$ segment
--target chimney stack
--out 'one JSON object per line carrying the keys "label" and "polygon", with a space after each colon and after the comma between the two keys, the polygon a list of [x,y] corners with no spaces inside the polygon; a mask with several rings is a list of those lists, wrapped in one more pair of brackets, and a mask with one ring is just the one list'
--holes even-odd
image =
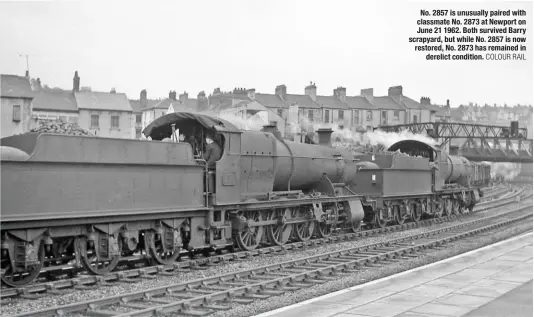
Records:
{"label": "chimney stack", "polygon": [[319,139],[319,144],[322,145],[327,146],[331,146],[331,135],[333,131],[331,128],[321,128],[317,130],[317,131]]}
{"label": "chimney stack", "polygon": [[275,88],[275,94],[281,98],[282,100],[286,100],[285,99],[287,93],[287,89],[285,85],[280,85]]}
{"label": "chimney stack", "polygon": [[111,94],[115,94],[116,93],[116,89],[115,88],[111,88],[110,94],[111,92]]}
{"label": "chimney stack", "polygon": [[169,99],[176,101],[177,100],[176,97],[176,92],[174,91],[169,91]]}
{"label": "chimney stack", "polygon": [[401,103],[402,96],[403,92],[403,90],[402,86],[393,86],[388,89],[388,96],[394,99],[397,103]]}
{"label": "chimney stack", "polygon": [[[184,93],[179,95],[179,100],[180,100],[182,104],[186,103],[186,102],[188,99],[188,94],[185,90]],[[176,94],[176,92],[173,93]],[[174,96],[176,96],[175,94]],[[175,98],[176,100],[176,97]]]}
{"label": "chimney stack", "polygon": [[204,91],[202,91],[198,93],[197,98],[197,108],[196,106],[197,111],[203,111],[208,110],[209,106],[209,104],[208,100]]}
{"label": "chimney stack", "polygon": [[80,78],[77,71],[75,71],[75,74],[73,80],[73,92],[79,92],[80,90]]}
{"label": "chimney stack", "polygon": [[25,77],[29,79],[30,78],[29,71],[30,70],[26,70],[25,75]]}
{"label": "chimney stack", "polygon": [[147,108],[148,104],[147,97],[147,93],[146,89],[143,89],[140,93],[140,103],[141,109]]}
{"label": "chimney stack", "polygon": [[369,88],[367,89],[361,89],[360,96],[364,97],[369,103],[373,104],[374,100],[374,90],[373,88]]}
{"label": "chimney stack", "polygon": [[450,106],[449,99],[447,99],[446,104],[446,105],[449,109]]}
{"label": "chimney stack", "polygon": [[346,98],[346,88],[340,86],[335,89],[334,90],[334,96],[341,100],[341,101],[345,102]]}
{"label": "chimney stack", "polygon": [[305,89],[305,94],[309,96],[313,101],[316,101],[317,92],[317,88],[315,84],[315,83],[310,82],[310,85],[306,86]]}
{"label": "chimney stack", "polygon": [[35,87],[37,91],[40,91],[42,88],[40,78],[37,78],[36,83],[36,87]]}
{"label": "chimney stack", "polygon": [[430,98],[428,97],[421,97],[420,102],[420,104],[425,105],[431,105]]}
{"label": "chimney stack", "polygon": [[249,89],[245,92],[247,92],[247,95],[249,99],[254,100],[255,100],[255,89]]}

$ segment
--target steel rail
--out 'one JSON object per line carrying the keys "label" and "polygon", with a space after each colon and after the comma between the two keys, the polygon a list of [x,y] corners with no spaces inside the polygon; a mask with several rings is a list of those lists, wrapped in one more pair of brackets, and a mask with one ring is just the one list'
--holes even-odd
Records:
{"label": "steel rail", "polygon": [[[372,244],[335,251],[270,265],[186,282],[168,286],[163,286],[137,292],[46,309],[38,311],[23,313],[15,316],[41,316],[62,315],[73,312],[96,316],[150,316],[171,313],[198,315],[207,315],[216,310],[230,309],[233,302],[246,304],[256,299],[261,299],[336,279],[329,274],[343,272],[351,273],[361,265],[378,261],[413,257],[415,252],[467,236],[496,228],[532,217],[532,202],[529,203],[504,213],[426,232]],[[487,225],[486,223],[505,217],[504,221]],[[137,310],[125,312],[124,308]],[[422,241],[416,245],[413,241]],[[481,224],[483,227],[473,228]]]}

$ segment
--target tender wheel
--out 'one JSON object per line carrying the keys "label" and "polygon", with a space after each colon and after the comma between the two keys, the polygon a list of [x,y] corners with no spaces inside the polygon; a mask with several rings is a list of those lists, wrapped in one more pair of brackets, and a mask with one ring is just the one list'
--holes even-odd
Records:
{"label": "tender wheel", "polygon": [[180,255],[180,248],[173,248],[173,241],[177,244],[179,239],[175,236],[180,234],[180,233],[169,228],[165,228],[162,234],[156,234],[156,232],[152,230],[146,231],[144,233],[144,244],[146,252],[159,264],[166,265],[171,265],[177,260]]}
{"label": "tender wheel", "polygon": [[378,228],[385,228],[388,222],[389,218],[389,214],[391,211],[391,207],[387,208],[381,208],[376,212],[375,213],[375,226]]}
{"label": "tender wheel", "polygon": [[99,252],[98,247],[98,240],[94,243],[88,241],[86,237],[80,237],[76,239],[75,243],[77,246],[77,250],[80,255],[80,260],[85,269],[89,272],[96,275],[103,275],[107,274],[113,270],[117,265],[121,257],[120,255],[120,251],[122,244],[120,243],[117,244],[119,249],[118,253],[119,255],[110,256],[106,256],[103,252]]}
{"label": "tender wheel", "polygon": [[322,238],[329,237],[336,228],[338,216],[338,207],[335,204],[331,205],[323,206],[323,209],[324,213],[323,213],[321,221],[319,221],[317,228],[317,235]]}
{"label": "tender wheel", "polygon": [[10,260],[8,256],[2,256],[1,261],[1,267],[4,272],[1,277],[1,281],[5,284],[12,287],[19,287],[24,286],[32,282],[38,277],[41,270],[43,266],[44,260],[44,244],[40,242],[40,245],[37,251],[38,253],[37,255],[38,263],[28,266],[23,270],[14,271]]}
{"label": "tender wheel", "polygon": [[258,247],[261,241],[263,236],[264,230],[263,226],[255,226],[254,223],[261,221],[263,221],[263,217],[260,211],[247,211],[245,214],[241,211],[236,215],[240,217],[245,217],[246,222],[242,230],[236,230],[234,233],[234,238],[239,248],[246,251],[251,251]]}
{"label": "tender wheel", "polygon": [[291,211],[288,207],[284,209],[276,209],[269,212],[268,220],[276,220],[278,224],[266,226],[267,237],[270,243],[278,245],[284,245],[288,241],[291,236],[293,228],[293,225],[288,225],[287,221],[291,219]]}
{"label": "tender wheel", "polygon": [[295,213],[295,218],[304,218],[309,220],[303,222],[294,224],[293,232],[297,241],[308,241],[312,236],[314,232],[315,228],[315,221],[310,218],[310,213],[305,210],[307,209],[302,208],[298,208]]}
{"label": "tender wheel", "polygon": [[395,206],[393,206],[393,214],[395,223],[399,225],[402,225],[405,221],[404,215],[401,214],[401,211],[399,206],[397,205]]}

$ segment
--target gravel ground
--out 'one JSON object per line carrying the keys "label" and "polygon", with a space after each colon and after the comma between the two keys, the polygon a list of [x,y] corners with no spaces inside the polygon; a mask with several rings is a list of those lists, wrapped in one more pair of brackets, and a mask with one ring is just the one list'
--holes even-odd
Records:
{"label": "gravel ground", "polygon": [[[458,220],[441,224],[435,224],[429,227],[418,228],[400,232],[386,233],[379,236],[363,238],[359,240],[318,246],[313,248],[311,247],[304,250],[288,252],[284,254],[268,255],[260,257],[255,257],[237,262],[230,262],[224,265],[207,268],[208,269],[182,273],[178,276],[165,276],[153,279],[146,279],[136,283],[118,283],[108,287],[102,287],[92,290],[78,291],[80,290],[69,289],[67,294],[59,295],[44,295],[40,298],[34,300],[16,299],[3,305],[0,310],[2,315],[9,315],[18,314],[24,312],[40,310],[53,306],[66,305],[96,299],[113,296],[166,285],[174,284],[196,279],[243,270],[286,261],[332,251],[374,243],[378,243],[395,238],[403,237],[414,234],[421,233],[453,225],[463,221]],[[480,212],[468,218],[468,220],[472,220],[482,217],[500,213],[505,210],[509,210],[507,206],[497,210]],[[532,199],[522,201],[531,203]],[[310,288],[311,291],[316,288]]]}
{"label": "gravel ground", "polygon": [[366,269],[357,274],[345,275],[341,275],[339,279],[309,288],[263,300],[257,300],[248,305],[235,305],[233,309],[214,313],[210,317],[245,317],[252,316],[304,301],[344,289],[389,276],[418,267],[439,261],[447,258],[492,244],[521,234],[528,231],[532,231],[533,224],[529,222],[518,226],[499,230],[488,234],[456,242],[446,249],[432,251],[413,259],[390,264],[383,267],[374,267]]}

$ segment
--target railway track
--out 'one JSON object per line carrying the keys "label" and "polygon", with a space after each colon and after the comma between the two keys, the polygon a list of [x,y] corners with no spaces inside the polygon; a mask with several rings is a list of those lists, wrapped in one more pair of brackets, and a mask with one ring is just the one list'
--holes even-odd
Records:
{"label": "railway track", "polygon": [[221,310],[231,309],[233,304],[246,304],[258,299],[263,299],[334,280],[341,274],[354,274],[363,266],[386,262],[400,261],[414,257],[428,249],[439,247],[451,242],[489,231],[532,218],[532,197],[511,210],[498,214],[418,234],[411,235],[378,243],[335,251],[242,271],[134,292],[111,297],[25,313],[15,316],[47,316],[58,315],[62,316],[70,314],[93,316],[145,316],[162,315],[167,313],[203,316]]}
{"label": "railway track", "polygon": [[[5,302],[9,298],[38,299],[46,294],[59,295],[69,292],[69,289],[88,290],[112,285],[114,283],[134,283],[142,279],[148,279],[160,276],[170,276],[193,270],[201,270],[206,267],[220,265],[233,261],[237,261],[255,256],[259,256],[303,249],[331,243],[348,241],[363,237],[368,237],[378,235],[382,233],[407,230],[455,220],[459,217],[465,217],[483,211],[506,205],[516,200],[520,195],[524,195],[525,191],[521,189],[517,191],[508,193],[499,199],[480,203],[471,213],[465,213],[461,215],[454,215],[424,220],[417,223],[413,222],[381,228],[365,230],[355,233],[341,233],[325,238],[301,242],[290,243],[282,246],[274,246],[251,251],[245,251],[177,262],[172,266],[156,266],[139,268],[113,272],[105,276],[83,275],[73,278],[43,283],[37,283],[18,288],[2,288],[1,300]],[[489,199],[489,195],[483,198]]]}

